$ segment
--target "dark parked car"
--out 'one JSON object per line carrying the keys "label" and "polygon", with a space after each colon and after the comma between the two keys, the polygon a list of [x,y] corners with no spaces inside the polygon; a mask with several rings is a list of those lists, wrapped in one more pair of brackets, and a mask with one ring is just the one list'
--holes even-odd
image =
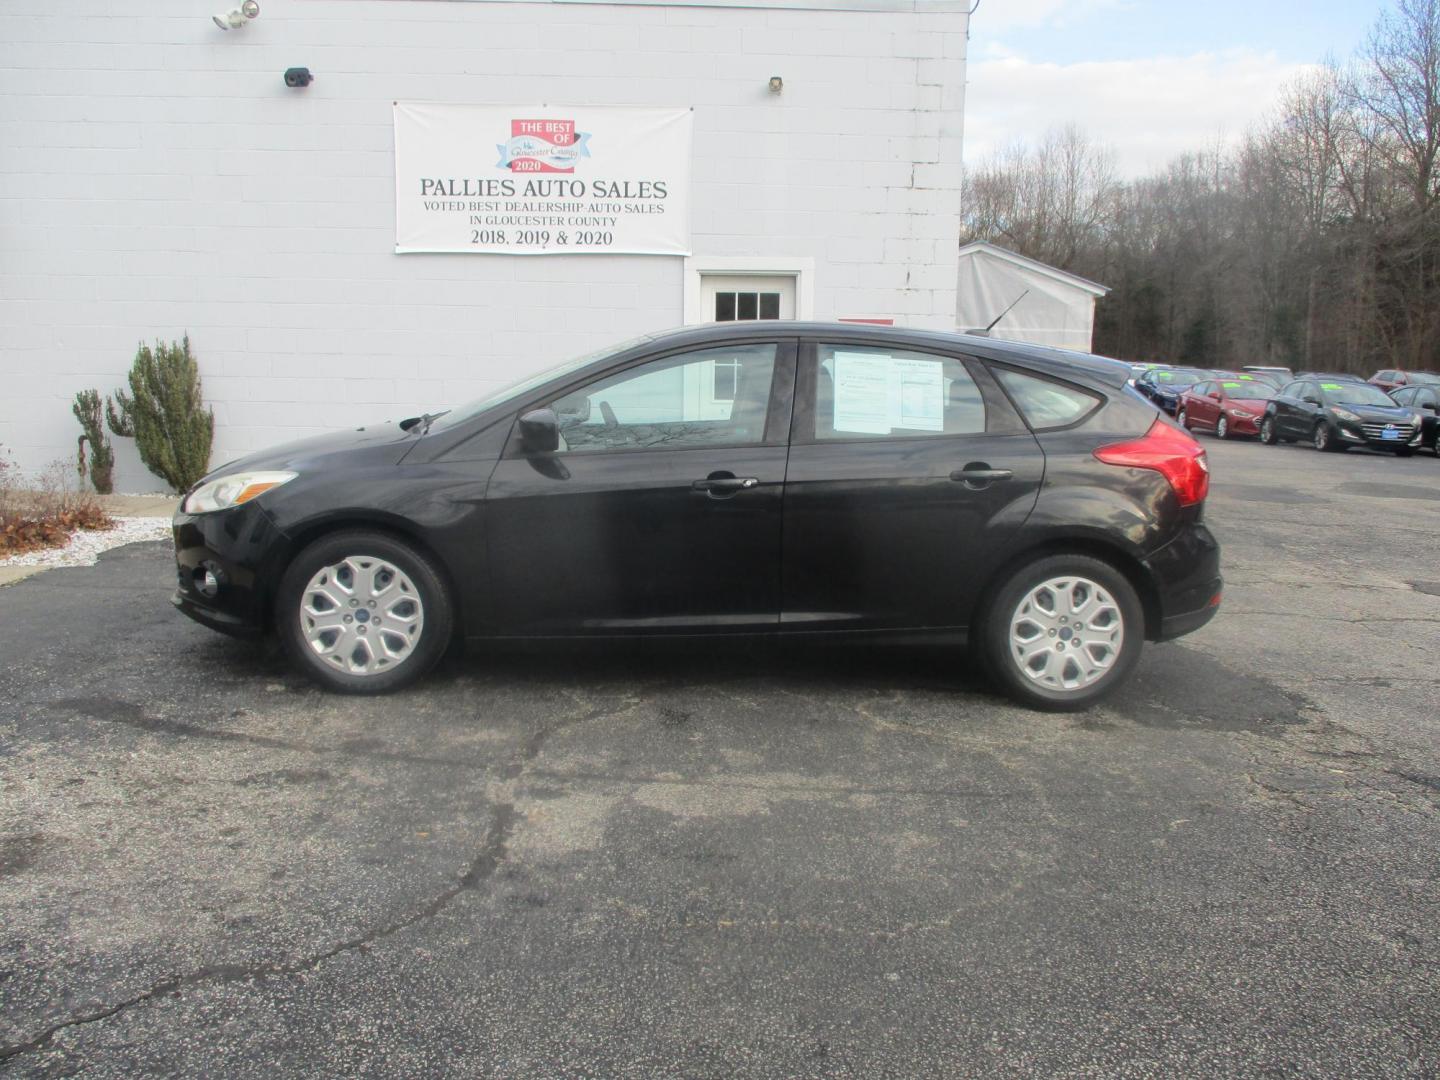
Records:
{"label": "dark parked car", "polygon": [[1440,385],[1440,374],[1427,371],[1409,371],[1392,369],[1378,371],[1367,380],[1372,384],[1378,386],[1383,390],[1388,391],[1411,385]]}
{"label": "dark parked car", "polygon": [[1252,436],[1259,434],[1259,421],[1276,389],[1262,379],[1235,375],[1226,375],[1203,381],[1188,388],[1182,396],[1177,421],[1186,429],[1212,432],[1222,439],[1245,435]]}
{"label": "dark parked car", "polygon": [[174,521],[181,611],[210,627],[231,632],[276,631],[296,663],[325,685],[349,693],[391,690],[424,674],[458,634],[472,641],[663,635],[969,640],[1000,684],[1016,699],[1046,708],[1077,708],[1116,688],[1131,672],[1144,641],[1174,638],[1208,622],[1221,599],[1217,544],[1201,519],[1209,471],[1196,441],[1128,392],[1125,367],[1075,354],[956,334],[846,325],[765,322],[695,327],[649,338],[553,370],[455,410],[301,441],[225,465],[189,491]]}
{"label": "dark parked car", "polygon": [[1280,390],[1268,406],[1261,422],[1261,441],[1267,444],[1308,440],[1321,451],[1343,451],[1352,446],[1367,446],[1389,450],[1400,456],[1409,456],[1421,442],[1421,425],[1416,410],[1398,405],[1376,386],[1355,379],[1343,380],[1298,379]]}
{"label": "dark parked car", "polygon": [[1391,391],[1390,397],[1398,404],[1418,411],[1422,424],[1422,434],[1421,445],[1432,450],[1436,455],[1440,457],[1440,414],[1440,385],[1415,385]]}
{"label": "dark parked car", "polygon": [[1134,381],[1134,388],[1166,413],[1173,416],[1177,413],[1180,397],[1188,388],[1196,383],[1211,377],[1214,373],[1206,370],[1190,368],[1153,368],[1144,373]]}

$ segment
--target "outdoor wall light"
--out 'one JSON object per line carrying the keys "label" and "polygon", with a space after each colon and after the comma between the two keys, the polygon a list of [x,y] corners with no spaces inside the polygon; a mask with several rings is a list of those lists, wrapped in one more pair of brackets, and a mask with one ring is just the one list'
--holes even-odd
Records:
{"label": "outdoor wall light", "polygon": [[229,12],[212,16],[213,21],[221,30],[237,29],[244,25],[246,21],[256,19],[260,13],[259,3],[255,0],[245,0],[239,7]]}
{"label": "outdoor wall light", "polygon": [[283,75],[285,86],[292,88],[305,88],[314,80],[309,68],[299,67],[287,69]]}
{"label": "outdoor wall light", "polygon": [[769,77],[768,86],[771,93],[779,94],[783,89],[783,79],[777,75]]}

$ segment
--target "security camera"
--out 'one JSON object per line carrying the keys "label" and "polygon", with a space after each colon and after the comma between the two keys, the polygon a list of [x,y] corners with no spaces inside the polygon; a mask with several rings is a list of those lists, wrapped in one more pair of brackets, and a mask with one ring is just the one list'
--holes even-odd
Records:
{"label": "security camera", "polygon": [[212,16],[212,20],[221,30],[227,30],[239,28],[248,20],[252,20],[258,17],[260,13],[260,8],[257,0],[244,0],[240,7],[225,13]]}
{"label": "security camera", "polygon": [[292,88],[305,88],[314,80],[309,68],[297,67],[285,70],[283,77],[285,85]]}

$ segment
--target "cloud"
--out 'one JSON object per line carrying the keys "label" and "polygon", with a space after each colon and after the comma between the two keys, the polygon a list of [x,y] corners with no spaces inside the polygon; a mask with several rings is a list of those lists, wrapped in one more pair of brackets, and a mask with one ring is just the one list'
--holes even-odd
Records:
{"label": "cloud", "polygon": [[[1276,104],[1285,85],[1313,65],[1280,62],[1274,53],[1243,49],[1178,56],[1062,64],[1035,61],[993,45],[971,60],[966,105],[966,160],[974,164],[1010,142],[1035,142],[1050,128],[1073,122],[1098,141],[1114,147],[1121,174],[1134,177],[1158,168],[1180,153],[1240,138]],[[1038,8],[1045,0],[1031,0]]]}

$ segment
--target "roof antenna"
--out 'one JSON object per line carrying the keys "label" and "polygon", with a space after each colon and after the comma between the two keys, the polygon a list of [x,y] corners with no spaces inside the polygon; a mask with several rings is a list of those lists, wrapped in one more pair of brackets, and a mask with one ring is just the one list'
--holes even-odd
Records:
{"label": "roof antenna", "polygon": [[982,329],[971,329],[964,332],[977,336],[990,336],[991,332],[1005,316],[1025,298],[1031,290],[1026,289],[990,323]]}

